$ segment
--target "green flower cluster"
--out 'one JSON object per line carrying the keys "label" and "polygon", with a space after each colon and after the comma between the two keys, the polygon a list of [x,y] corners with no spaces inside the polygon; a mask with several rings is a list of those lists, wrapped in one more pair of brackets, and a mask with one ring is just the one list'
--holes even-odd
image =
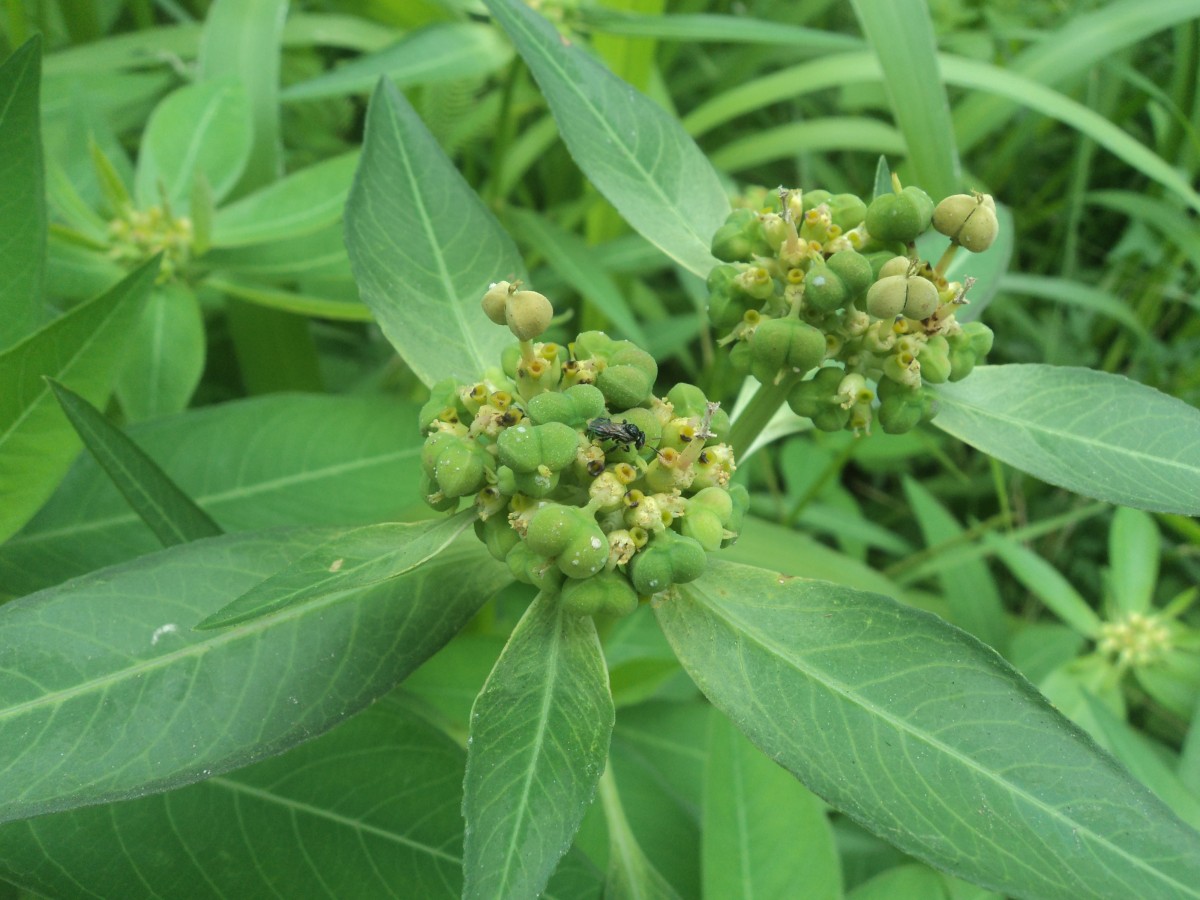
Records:
{"label": "green flower cluster", "polygon": [[506,563],[515,578],[557,595],[577,614],[625,615],[633,611],[641,598],[697,578],[707,566],[706,554],[734,541],[749,501],[744,487],[729,484],[735,467],[731,448],[722,442],[729,430],[729,417],[696,386],[679,383],[662,398],[652,393],[658,369],[653,358],[631,342],[613,339],[600,332],[583,332],[567,346],[533,340],[549,323],[553,311],[544,296],[501,281],[489,289],[482,306],[492,320],[505,325],[520,339],[501,354],[501,366],[471,385],[448,380],[436,384],[418,419],[426,439],[422,452],[424,496],[435,510],[456,509],[462,497],[472,497],[479,515],[475,531],[494,557]]}
{"label": "green flower cluster", "polygon": [[[876,197],[869,205],[855,195],[781,189],[778,200],[765,210],[735,209],[713,237],[712,252],[727,264],[715,267],[708,277],[710,319],[735,366],[767,385],[790,384],[787,401],[796,414],[810,418],[821,430],[868,431],[874,419],[888,433],[904,433],[936,414],[935,397],[925,386],[965,378],[992,348],[992,331],[980,323],[959,323],[954,315],[971,283],[947,282],[942,273],[958,246],[977,252],[992,245],[998,230],[994,201],[987,195],[954,195],[936,205],[919,187],[902,187],[893,175],[894,192]],[[931,226],[952,239],[951,247],[936,268],[916,257],[914,241]]]}

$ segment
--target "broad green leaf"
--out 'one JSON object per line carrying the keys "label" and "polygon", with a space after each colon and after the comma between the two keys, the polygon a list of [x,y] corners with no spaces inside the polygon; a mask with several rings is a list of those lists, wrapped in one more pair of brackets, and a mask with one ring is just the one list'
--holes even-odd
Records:
{"label": "broad green leaf", "polygon": [[124,338],[129,331],[154,280],[159,261],[156,257],[104,294],[77,307],[0,354],[0,462],[0,540],[6,539],[27,522],[54,490],[80,445],[42,377],[48,376],[66,384],[95,406],[105,402],[124,353]]}
{"label": "broad green leaf", "polygon": [[609,272],[602,267],[589,246],[577,236],[555,225],[542,216],[532,211],[511,209],[506,213],[513,226],[513,231],[522,235],[527,246],[536,250],[546,258],[547,264],[625,337],[644,347],[647,342],[646,334],[630,308],[628,301]]}
{"label": "broad green leaf", "polygon": [[385,699],[329,733],[277,757],[175,791],[123,802],[72,810],[0,827],[0,875],[43,896],[101,895],[110,897],[211,898],[280,896],[345,900],[412,897],[455,899],[461,891],[461,780],[465,754],[453,741],[398,705]]}
{"label": "broad green leaf", "polygon": [[351,152],[324,161],[294,173],[218,211],[213,222],[212,244],[217,247],[232,247],[293,238],[316,231],[339,220],[358,159],[358,153]]}
{"label": "broad green leaf", "polygon": [[616,77],[585,52],[566,42],[553,26],[518,0],[486,0],[487,8],[512,39],[533,74],[553,112],[569,151],[584,173],[633,228],[692,273],[705,277],[717,263],[709,249],[712,236],[730,211],[728,200],[710,163],[673,116]]}
{"label": "broad green leaf", "polygon": [[[131,428],[129,434],[199,506],[229,531],[244,531],[288,524],[357,525],[397,518],[420,500],[418,485],[420,443],[412,425],[416,409],[384,398],[276,395],[204,408]],[[159,544],[91,457],[84,454],[64,480],[59,490],[24,530],[0,546],[0,602],[157,549]]]}
{"label": "broad green leaf", "polygon": [[840,900],[842,895],[840,862],[822,802],[749,742],[725,716],[713,715],[704,798],[703,858],[704,896],[738,898],[749,900],[789,897]]}
{"label": "broad green leaf", "polygon": [[196,293],[179,283],[174,282],[156,286],[151,292],[137,321],[129,331],[126,359],[115,386],[123,411],[131,422],[179,412],[187,407],[203,373],[206,353],[206,340],[203,317]]}
{"label": "broad green leaf", "polygon": [[705,693],[760,748],[834,806],[914,856],[991,889],[1022,896],[1178,898],[1200,896],[1200,838],[1047,703],[1032,686],[988,648],[932,616],[876,595],[723,563],[714,563],[704,578],[680,588],[658,605],[657,616],[685,668]]}
{"label": "broad green leaf", "polygon": [[415,569],[443,550],[475,521],[474,510],[469,509],[460,514],[443,519],[413,523],[381,523],[347,531],[322,544],[279,572],[275,573],[196,625],[197,630],[224,628],[243,623],[297,604],[322,598],[331,594],[368,587],[394,579]]}
{"label": "broad green leaf", "polygon": [[43,286],[47,236],[44,179],[39,117],[39,76],[41,53],[41,37],[35,37],[24,44],[0,66],[0,185],[0,221],[5,222],[0,240],[0,351],[35,331],[43,318]]}
{"label": "broad green leaf", "polygon": [[83,442],[129,504],[165,547],[222,534],[221,530],[212,519],[172,482],[168,476],[132,441],[83,398],[53,380],[50,384],[60,405]]}
{"label": "broad green leaf", "polygon": [[[996,586],[984,561],[977,559],[964,562],[939,566],[937,573],[938,581],[949,608],[952,622],[1002,653],[1007,649],[1008,629],[1003,605]],[[962,537],[963,529],[952,513],[915,479],[904,477],[903,483],[904,492],[927,546],[932,547],[945,541],[953,541]]]}
{"label": "broad green leaf", "polygon": [[252,132],[249,107],[244,89],[233,81],[196,83],[180,88],[162,100],[151,115],[141,145],[135,176],[135,196],[141,209],[162,204],[164,195],[176,214],[187,211],[196,172],[203,172],[217,202],[231,191],[244,169],[251,150]]}
{"label": "broad green leaf", "polygon": [[291,285],[298,280],[335,274],[350,279],[351,273],[340,222],[298,237],[244,247],[211,250],[204,262],[219,273],[235,272],[239,277]]}
{"label": "broad green leaf", "polygon": [[503,567],[486,562],[486,552],[474,539],[441,555],[435,563],[379,587],[318,598],[221,632],[194,632],[193,625],[338,531],[310,529],[223,537],[181,545],[0,607],[0,625],[6,636],[0,664],[0,821],[165,790],[209,777],[284,750],[328,728],[391,689],[456,633],[509,575]]}
{"label": "broad green leaf", "polygon": [[614,716],[604,659],[592,620],[567,613],[556,595],[539,594],[517,625],[473,707],[463,806],[466,828],[463,897],[537,897],[571,843],[605,765]]}
{"label": "broad green leaf", "polygon": [[962,382],[937,386],[940,408],[934,423],[944,431],[1009,464],[1047,482],[1096,499],[1152,511],[1200,515],[1200,412],[1186,403],[1120,376],[1081,368],[1026,364],[978,367]]}
{"label": "broad green leaf", "polygon": [[961,188],[961,169],[955,145],[948,101],[937,64],[937,45],[928,5],[922,0],[882,3],[853,0],[853,9],[860,25],[880,63],[883,74],[882,83],[896,122],[905,137],[908,159],[915,181],[937,201]]}
{"label": "broad green leaf", "polygon": [[1101,619],[1082,595],[1052,566],[1040,556],[1006,536],[994,533],[985,536],[984,543],[1010,570],[1019,581],[1066,624],[1085,637],[1095,638],[1099,635]]}
{"label": "broad green leaf", "polygon": [[281,95],[285,102],[345,95],[369,91],[382,75],[399,87],[486,76],[508,63],[513,52],[493,28],[473,22],[438,22],[408,33],[396,43],[373,53],[347,62],[324,74],[288,87]]}
{"label": "broad green leaf", "polygon": [[428,386],[451,375],[462,381],[473,381],[498,361],[495,348],[507,338],[483,313],[479,304],[490,283],[526,277],[516,248],[488,210],[450,162],[403,95],[388,82],[380,82],[371,99],[361,160],[345,213],[345,241],[362,298],[401,357]]}
{"label": "broad green leaf", "polygon": [[1090,712],[1098,727],[1097,739],[1133,774],[1148,787],[1182,819],[1194,828],[1200,830],[1200,796],[1191,792],[1175,773],[1164,757],[1165,753],[1144,735],[1120,719],[1101,700],[1088,696],[1087,700]]}
{"label": "broad green leaf", "polygon": [[[251,130],[248,152],[236,179],[236,196],[258,189],[278,179],[282,169],[279,92],[282,35],[289,0],[215,0],[206,12],[198,59],[201,76],[204,81],[218,83],[231,78],[244,92]],[[210,178],[217,201],[225,195]]]}

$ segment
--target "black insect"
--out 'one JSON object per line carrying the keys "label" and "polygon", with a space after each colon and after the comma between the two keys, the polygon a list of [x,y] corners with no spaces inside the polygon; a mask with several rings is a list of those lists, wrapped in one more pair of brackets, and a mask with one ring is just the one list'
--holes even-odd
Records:
{"label": "black insect", "polygon": [[646,440],[646,434],[635,425],[624,421],[615,422],[605,417],[597,417],[587,424],[586,432],[588,436],[600,441],[609,440],[628,446],[632,445],[640,450],[644,447]]}

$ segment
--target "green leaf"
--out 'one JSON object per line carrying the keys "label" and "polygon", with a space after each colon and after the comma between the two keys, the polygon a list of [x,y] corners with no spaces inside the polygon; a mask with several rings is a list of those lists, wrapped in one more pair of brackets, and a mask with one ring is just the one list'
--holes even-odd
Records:
{"label": "green leaf", "polygon": [[6,539],[25,523],[49,497],[79,448],[79,441],[54,400],[42,376],[50,376],[74,389],[91,404],[104,404],[121,361],[126,337],[154,280],[159,265],[156,257],[104,294],[77,307],[0,354],[0,462],[0,540]]}
{"label": "green leaf", "polygon": [[612,74],[592,57],[562,38],[551,24],[517,0],[485,0],[489,10],[511,38],[533,74],[552,111],[571,155],[591,182],[609,200],[631,226],[685,268],[704,278],[717,263],[709,249],[712,236],[730,211],[729,202],[713,168],[679,123],[660,107]]}
{"label": "green leaf", "polygon": [[833,805],[910,854],[984,886],[1016,895],[1052,898],[1105,897],[1171,898],[1200,896],[1200,838],[1065,719],[993,651],[934,617],[873,594],[716,562],[704,578],[683,587],[657,607],[658,618],[685,668],[705,693],[761,749]]}
{"label": "green leaf", "polygon": [[[229,79],[237,83],[244,92],[251,129],[244,165],[235,180],[237,195],[255,190],[276,180],[281,172],[281,158],[279,86],[281,61],[281,44],[289,0],[216,0],[207,11],[199,51],[199,68],[204,81],[217,83]],[[210,178],[216,199],[226,196]]]}
{"label": "green leaf", "polygon": [[905,148],[901,135],[890,125],[868,117],[819,117],[755,131],[735,139],[712,152],[712,164],[726,171],[741,171],[772,162],[794,159],[797,153],[818,153],[836,151],[858,151],[887,154],[902,154]]}
{"label": "green leaf", "polygon": [[116,381],[116,393],[129,421],[138,421],[181,411],[186,408],[203,374],[206,352],[206,338],[203,319],[197,295],[179,282],[170,282],[153,288],[137,322],[131,328],[127,338],[129,345],[124,365]]}
{"label": "green leaf", "polygon": [[132,508],[154,533],[165,547],[222,534],[220,527],[199,507],[133,442],[84,399],[51,379],[50,384],[61,407],[79,436]]}
{"label": "green leaf", "polygon": [[539,594],[517,625],[473,707],[463,805],[466,822],[464,898],[539,895],[575,835],[605,765],[614,716],[605,663],[592,619],[565,613],[556,595]]}
{"label": "green leaf", "polygon": [[282,92],[284,102],[346,95],[368,91],[383,75],[398,87],[483,77],[506,65],[512,56],[512,50],[493,28],[473,22],[438,22],[411,32],[390,46],[342,64],[331,71],[291,86]]}
{"label": "green leaf", "polygon": [[233,247],[298,237],[318,230],[339,220],[359,157],[356,151],[326,160],[294,173],[218,211],[213,222],[212,244],[217,247]]}
{"label": "green leaf", "polygon": [[937,45],[928,5],[922,0],[906,0],[902,2],[876,3],[853,0],[853,9],[860,25],[879,61],[883,74],[883,84],[895,121],[904,135],[914,179],[935,201],[954,193],[961,187],[961,169],[955,144],[948,101],[938,67]]}
{"label": "green leaf", "polygon": [[1110,594],[1116,611],[1125,614],[1150,612],[1158,577],[1161,548],[1160,534],[1152,517],[1140,511],[1122,507],[1116,510],[1109,536]]}
{"label": "green leaf", "polygon": [[309,529],[215,538],[179,546],[0,607],[0,627],[6,635],[0,658],[0,810],[0,822],[179,787],[284,750],[323,731],[391,689],[456,633],[508,575],[473,538],[422,569],[379,587],[318,598],[222,632],[197,632],[190,627],[337,531]]}
{"label": "green leaf", "polygon": [[[938,567],[937,578],[951,614],[952,622],[1002,653],[1007,649],[1008,627],[1001,598],[985,562],[979,558],[954,564],[945,564]],[[906,476],[903,480],[904,491],[927,546],[932,547],[943,542],[962,540],[964,530],[951,512],[938,502],[935,496],[914,479]]]}
{"label": "green leaf", "polygon": [[294,292],[261,285],[247,278],[217,274],[206,279],[207,286],[252,304],[295,314],[338,321],[371,322],[374,318],[371,310],[357,299],[338,299]]}
{"label": "green leaf", "polygon": [[488,210],[450,162],[403,95],[391,83],[381,82],[373,94],[368,112],[362,156],[345,212],[345,241],[362,297],[401,356],[427,386],[451,375],[461,381],[476,381],[484,369],[497,363],[496,347],[507,338],[483,313],[479,304],[490,283],[526,277],[516,248]]}
{"label": "green leaf", "polygon": [[984,543],[1010,570],[1019,581],[1066,624],[1085,637],[1094,638],[1099,636],[1101,620],[1083,596],[1058,571],[1039,555],[1003,535],[993,533],[985,536]]}
{"label": "green leaf", "polygon": [[1096,499],[1153,511],[1200,515],[1200,412],[1186,403],[1120,376],[1081,368],[1028,364],[978,367],[962,382],[937,386],[940,408],[934,423],[944,431],[1009,464],[1047,482]]}
{"label": "green leaf", "polygon": [[606,900],[679,900],[679,895],[656,868],[641,848],[626,818],[611,766],[606,769],[599,782],[599,789],[609,836],[609,860],[604,895]]}
{"label": "green leaf", "polygon": [[822,802],[748,741],[725,716],[713,715],[704,796],[703,865],[705,897],[737,897],[746,900],[789,897],[840,900],[842,895],[840,862]]}
{"label": "green leaf", "polygon": [[326,735],[275,758],[171,792],[114,804],[76,809],[0,827],[0,875],[40,895],[58,897],[98,894],[107,896],[215,898],[276,896],[373,900],[380,897],[458,898],[461,887],[461,786],[464,752],[450,739],[398,705],[384,699]]}
{"label": "green leaf", "polygon": [[[418,485],[420,442],[412,426],[417,410],[386,398],[277,395],[204,408],[130,428],[130,435],[195,502],[228,530],[252,530],[287,524],[358,525],[394,518],[421,501]],[[159,544],[92,459],[84,454],[37,517],[22,532],[0,546],[0,601],[41,589],[75,576],[158,549]]]}
{"label": "green leaf", "polygon": [[592,30],[611,34],[686,42],[778,44],[787,46],[789,54],[816,54],[861,47],[861,40],[853,36],[741,15],[695,14],[651,15],[627,12],[596,6],[582,6],[578,11],[579,21]]}
{"label": "green leaf", "polygon": [[193,627],[197,630],[224,628],[253,620],[303,602],[320,599],[334,593],[360,589],[394,579],[415,569],[443,550],[475,521],[475,510],[469,509],[457,515],[441,519],[414,523],[381,523],[345,532],[314,549],[286,568],[273,574]]}
{"label": "green leaf", "polygon": [[39,75],[42,39],[34,37],[19,48],[0,66],[0,174],[4,187],[0,195],[0,221],[5,222],[0,243],[0,351],[35,331],[43,317],[42,300],[47,237],[47,225],[39,111]]}
{"label": "green leaf", "polygon": [[135,175],[135,196],[142,209],[162,204],[162,193],[176,213],[187,211],[195,174],[202,171],[211,188],[214,201],[218,202],[232,190],[246,165],[253,135],[248,102],[243,87],[232,81],[195,83],[178,89],[162,100],[151,115],[143,137]]}

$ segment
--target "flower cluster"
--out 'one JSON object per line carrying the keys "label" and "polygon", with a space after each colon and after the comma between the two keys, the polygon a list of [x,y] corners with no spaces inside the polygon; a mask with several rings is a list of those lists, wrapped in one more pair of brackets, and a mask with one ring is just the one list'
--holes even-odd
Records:
{"label": "flower cluster", "polygon": [[629,341],[613,339],[600,332],[583,332],[569,345],[533,341],[549,324],[553,311],[545,296],[499,281],[483,298],[484,311],[495,323],[507,325],[519,341],[502,352],[501,365],[473,384],[441,381],[420,413],[420,427],[427,436],[422,453],[425,497],[435,509],[453,509],[463,497],[472,497],[479,516],[475,531],[494,557],[505,562],[516,578],[559,596],[568,609],[580,614],[627,615],[645,597],[697,578],[707,566],[706,554],[734,541],[749,500],[744,487],[729,484],[735,467],[732,451],[723,441],[729,430],[729,417],[696,386],[680,383],[661,398],[652,393],[658,369],[653,357]]}
{"label": "flower cluster", "polygon": [[194,234],[192,222],[187,216],[175,216],[165,200],[162,206],[154,205],[143,211],[127,204],[109,224],[108,229],[111,242],[109,257],[121,263],[139,263],[160,251],[163,255],[160,269],[159,282],[171,280],[187,263],[192,253]]}
{"label": "flower cluster", "polygon": [[[727,264],[715,267],[708,278],[710,318],[736,366],[766,384],[786,384],[790,408],[824,430],[867,431],[875,418],[888,433],[903,433],[936,414],[935,398],[924,386],[964,378],[992,347],[992,331],[980,323],[959,323],[954,315],[970,285],[947,281],[942,273],[958,246],[978,253],[992,244],[998,230],[994,201],[988,195],[954,195],[936,205],[919,187],[902,187],[893,175],[894,192],[876,197],[869,205],[855,195],[781,189],[777,203],[764,210],[735,209],[713,238],[712,253]],[[931,227],[951,238],[951,248],[936,267],[916,257],[914,240]]]}

